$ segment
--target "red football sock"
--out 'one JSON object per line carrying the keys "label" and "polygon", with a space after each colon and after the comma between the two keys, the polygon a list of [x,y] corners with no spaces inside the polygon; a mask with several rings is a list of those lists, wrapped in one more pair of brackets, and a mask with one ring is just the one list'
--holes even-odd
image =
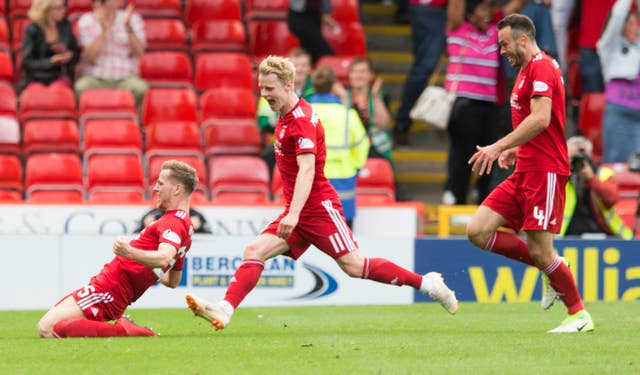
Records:
{"label": "red football sock", "polygon": [[109,323],[90,320],[82,318],[73,318],[63,320],[55,324],[53,328],[53,331],[56,336],[60,338],[73,337],[104,337],[127,336],[126,332],[122,327]]}
{"label": "red football sock", "polygon": [[235,310],[242,301],[253,289],[257,284],[264,267],[264,262],[254,259],[245,259],[235,273],[227,289],[226,294],[224,299],[232,305]]}
{"label": "red football sock", "polygon": [[497,231],[490,237],[485,249],[490,251],[532,266],[536,266],[535,265],[529,254],[527,243],[516,235],[512,233]]}
{"label": "red football sock", "polygon": [[364,258],[364,264],[362,278],[376,281],[382,283],[396,285],[400,286],[404,285],[408,285],[416,289],[420,288],[422,281],[422,275],[417,274],[406,269],[384,258]]}
{"label": "red football sock", "polygon": [[548,266],[544,268],[543,272],[549,277],[551,286],[560,294],[561,298],[566,306],[569,314],[573,314],[585,308],[584,306],[572,274],[569,268],[565,263],[561,261],[560,257],[556,256],[552,262]]}

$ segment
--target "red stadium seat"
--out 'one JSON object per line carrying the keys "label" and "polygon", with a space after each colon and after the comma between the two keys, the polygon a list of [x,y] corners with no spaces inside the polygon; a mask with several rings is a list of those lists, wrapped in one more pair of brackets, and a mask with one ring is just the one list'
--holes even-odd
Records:
{"label": "red stadium seat", "polygon": [[190,58],[185,52],[165,51],[156,51],[154,52],[148,52],[143,55],[140,61],[140,67],[141,77],[148,82],[151,87],[162,87],[193,88],[193,71]]}
{"label": "red stadium seat", "polygon": [[255,122],[257,104],[254,92],[250,89],[237,87],[224,87],[222,88],[213,88],[206,91],[201,95],[199,100],[201,113],[202,125],[203,128],[214,122],[223,122],[226,120],[249,119]]}
{"label": "red stadium seat", "polygon": [[240,0],[186,0],[185,13],[185,19],[189,24],[193,25],[195,22],[205,20],[241,20]]}
{"label": "red stadium seat", "polygon": [[386,159],[380,158],[368,158],[364,166],[360,171],[357,178],[356,196],[358,200],[362,199],[368,202],[388,203],[395,202],[395,187],[393,170],[390,163]]}
{"label": "red stadium seat", "polygon": [[152,18],[171,18],[182,19],[183,15],[181,1],[179,0],[129,0],[135,4],[135,11],[141,15],[145,20],[145,22],[149,21]]}
{"label": "red stadium seat", "polygon": [[605,105],[605,98],[604,93],[590,92],[584,94],[580,101],[578,119],[578,127],[585,137],[591,141],[593,145],[593,150],[592,157],[596,162],[601,160],[602,154],[602,121]]}
{"label": "red stadium seat", "polygon": [[21,134],[20,125],[15,117],[5,116],[0,116],[0,153],[5,154],[13,154],[17,155],[21,154]]}
{"label": "red stadium seat", "polygon": [[10,54],[6,51],[0,51],[0,83],[5,86],[13,87],[14,83],[14,76],[13,63]]}
{"label": "red stadium seat", "polygon": [[145,127],[154,122],[173,121],[186,121],[197,122],[197,101],[195,92],[191,89],[177,88],[150,88],[145,95],[142,106],[142,120]]}
{"label": "red stadium seat", "polygon": [[567,60],[568,68],[566,88],[567,86],[567,93],[573,104],[573,102],[577,103],[580,99],[582,95],[582,90],[581,79],[579,73],[579,53],[577,52],[572,55],[568,55]]}
{"label": "red stadium seat", "polygon": [[78,125],[74,120],[62,119],[36,119],[24,121],[23,152],[27,155],[31,153],[42,152],[63,152],[80,153],[80,139]]}
{"label": "red stadium seat", "polygon": [[46,118],[59,118],[76,119],[75,97],[74,93],[70,88],[62,87],[45,87],[45,88],[30,86],[21,93],[20,100],[20,105],[19,120],[24,121],[31,119]]}
{"label": "red stadium seat", "polygon": [[26,160],[25,177],[25,195],[27,200],[37,202],[79,202],[83,201],[85,192],[83,182],[83,176],[81,162],[79,156],[75,154],[65,153],[39,153],[28,156]]}
{"label": "red stadium seat", "polygon": [[336,54],[340,56],[365,56],[367,51],[366,46],[366,39],[362,25],[358,22],[351,22],[349,23],[340,23],[338,32],[328,26],[324,25],[323,24],[322,33],[325,38]]}
{"label": "red stadium seat", "polygon": [[22,194],[24,190],[23,177],[23,170],[21,161],[19,157],[15,155],[6,155],[0,154],[0,171],[0,190],[5,191],[9,190]]}
{"label": "red stadium seat", "polygon": [[358,0],[332,0],[332,5],[333,11],[331,15],[333,19],[340,23],[360,22],[359,15],[359,9]]}
{"label": "red stadium seat", "polygon": [[0,189],[0,202],[9,203],[14,202],[19,202],[23,201],[23,199],[22,194],[16,191],[10,190],[6,190]]}
{"label": "red stadium seat", "polygon": [[192,44],[192,50],[194,53],[211,52],[238,52],[247,53],[247,38],[245,28],[241,21],[237,20],[204,20],[194,23],[191,30]]}
{"label": "red stadium seat", "polygon": [[253,70],[251,62],[247,55],[241,53],[227,52],[221,52],[217,53],[202,53],[197,55],[195,59],[196,72],[195,73],[195,86],[197,90],[205,90],[218,87],[239,87],[249,89],[253,89]]}
{"label": "red stadium seat", "polygon": [[86,162],[93,154],[122,154],[127,153],[137,155],[140,159],[143,153],[143,149],[141,133],[139,127],[136,122],[130,119],[94,119],[86,121],[84,129],[83,144],[84,157]]}
{"label": "red stadium seat", "polygon": [[157,180],[161,171],[162,164],[167,160],[173,159],[181,161],[186,163],[195,169],[199,180],[196,190],[192,196],[192,201],[204,202],[208,201],[207,172],[203,159],[193,156],[171,155],[159,155],[150,157],[148,161],[148,186],[153,187]]}
{"label": "red stadium seat", "polygon": [[11,20],[10,27],[11,25],[11,42],[12,40],[11,48],[14,52],[14,53],[21,49],[23,36],[24,35],[24,31],[27,25],[33,21],[27,18],[16,18]]}
{"label": "red stadium seat", "polygon": [[[8,52],[12,51],[11,50],[10,35],[9,28],[7,22],[4,17],[0,14],[0,50],[4,50]],[[1,1],[0,1],[1,4],[3,2]]]}
{"label": "red stadium seat", "polygon": [[325,65],[331,67],[335,74],[337,79],[345,86],[349,86],[348,77],[349,69],[354,57],[350,56],[331,56],[327,55],[320,58],[316,65],[317,67]]}
{"label": "red stadium seat", "polygon": [[212,201],[220,202],[223,201],[236,201],[246,203],[255,203],[268,202],[270,189],[269,182],[269,172],[265,161],[261,158],[257,156],[233,155],[235,156],[220,156],[209,158],[209,187]]}
{"label": "red stadium seat", "polygon": [[286,21],[250,21],[248,24],[249,50],[250,55],[259,60],[269,55],[287,56],[292,49],[299,46],[299,41],[290,31]]}
{"label": "red stadium seat", "polygon": [[189,50],[188,39],[186,29],[184,23],[179,19],[146,19],[144,23],[145,24],[146,42],[146,51],[166,51],[168,50],[186,52]]}
{"label": "red stadium seat", "polygon": [[[0,117],[8,116],[14,118],[17,116],[17,100],[15,92],[12,86],[8,85],[0,85]],[[1,57],[0,58],[0,64],[2,64]],[[0,52],[0,56],[3,54]]]}
{"label": "red stadium seat", "polygon": [[104,155],[94,155],[87,161],[87,191],[89,200],[94,202],[98,201],[103,202],[139,202],[144,200],[146,191],[145,187],[144,172],[142,161],[138,156],[129,154],[113,155],[115,154]]}
{"label": "red stadium seat", "polygon": [[244,122],[240,121],[236,123],[226,124],[217,124],[209,126],[203,129],[204,135],[204,142],[205,156],[213,156],[234,154],[251,155],[259,156],[263,152],[262,141],[260,132],[254,120],[245,120]]}
{"label": "red stadium seat", "polygon": [[130,91],[122,89],[89,89],[82,92],[79,102],[79,122],[82,128],[84,128],[84,123],[91,119],[130,119],[138,122],[138,113],[133,94]]}
{"label": "red stadium seat", "polygon": [[619,196],[622,198],[637,198],[640,193],[640,173],[635,172],[628,170],[628,163],[606,163],[601,165],[601,167],[607,167],[612,169],[616,173],[615,178],[618,185]]}
{"label": "red stadium seat", "polygon": [[289,0],[247,0],[245,3],[245,20],[249,21],[254,20],[286,20],[289,8]]}
{"label": "red stadium seat", "polygon": [[8,15],[12,22],[16,19],[23,19],[27,17],[27,14],[31,6],[32,0],[8,0]]}
{"label": "red stadium seat", "polygon": [[7,8],[5,2],[6,1],[0,1],[0,15],[5,15],[7,10]]}
{"label": "red stadium seat", "polygon": [[147,162],[151,157],[159,155],[180,156],[193,156],[204,160],[202,152],[200,128],[195,121],[172,121],[170,122],[159,122],[153,123],[147,128],[146,139],[146,154]]}

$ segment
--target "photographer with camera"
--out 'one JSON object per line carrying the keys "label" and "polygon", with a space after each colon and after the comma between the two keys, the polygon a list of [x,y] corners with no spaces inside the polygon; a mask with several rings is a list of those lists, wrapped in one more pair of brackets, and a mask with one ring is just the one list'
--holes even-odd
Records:
{"label": "photographer with camera", "polygon": [[627,239],[633,239],[633,232],[624,223],[613,207],[618,199],[618,185],[615,179],[615,173],[610,167],[597,167],[591,157],[593,146],[589,140],[581,136],[573,136],[567,140],[568,153],[571,169],[571,175],[565,187],[566,197],[563,224],[559,236],[578,236],[587,233],[597,233]]}

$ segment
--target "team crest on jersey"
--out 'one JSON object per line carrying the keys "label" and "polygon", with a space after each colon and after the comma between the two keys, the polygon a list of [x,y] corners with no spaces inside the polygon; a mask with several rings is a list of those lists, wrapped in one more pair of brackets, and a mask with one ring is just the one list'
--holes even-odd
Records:
{"label": "team crest on jersey", "polygon": [[510,98],[510,106],[519,110],[521,110],[522,109],[518,102],[518,94],[513,92]]}
{"label": "team crest on jersey", "polygon": [[276,155],[278,155],[282,156],[283,154],[281,150],[282,143],[278,140],[275,140],[274,143],[274,151]]}
{"label": "team crest on jersey", "polygon": [[180,238],[177,233],[174,232],[169,229],[167,229],[163,232],[162,237],[163,238],[174,243],[180,243]]}
{"label": "team crest on jersey", "polygon": [[314,147],[314,143],[311,139],[307,138],[299,138],[298,141],[298,145],[300,149],[311,149]]}
{"label": "team crest on jersey", "polygon": [[548,90],[549,88],[548,84],[544,82],[540,81],[534,81],[533,84],[533,91],[536,92],[544,92]]}

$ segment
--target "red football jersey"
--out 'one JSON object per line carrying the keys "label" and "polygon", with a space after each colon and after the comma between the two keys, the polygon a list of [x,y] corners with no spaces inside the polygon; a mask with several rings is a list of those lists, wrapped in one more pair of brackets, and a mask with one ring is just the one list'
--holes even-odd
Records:
{"label": "red football jersey", "polygon": [[531,112],[530,103],[533,96],[546,96],[552,99],[552,110],[550,124],[545,130],[527,142],[519,146],[517,157],[516,171],[520,172],[529,171],[541,171],[552,172],[566,176],[570,175],[566,139],[564,130],[566,117],[564,84],[561,71],[557,62],[543,52],[539,52],[526,67],[520,70],[516,79],[510,100],[513,126],[515,130]]}
{"label": "red football jersey", "polygon": [[338,197],[337,193],[324,174],[324,170],[326,155],[326,149],[324,131],[320,120],[310,104],[301,98],[292,110],[278,120],[274,134],[274,148],[277,166],[282,177],[283,187],[283,195],[288,206],[291,201],[299,168],[296,159],[297,155],[310,152],[315,154],[315,175],[311,191],[304,209],[319,206],[321,201]]}
{"label": "red football jersey", "polygon": [[168,211],[160,218],[148,226],[134,239],[129,243],[132,247],[142,250],[156,251],[161,243],[168,243],[179,249],[173,260],[173,267],[168,267],[163,270],[155,270],[134,260],[117,256],[109,263],[104,266],[101,272],[92,279],[92,283],[97,283],[110,285],[121,292],[113,294],[123,296],[130,304],[138,299],[147,289],[158,281],[161,274],[171,269],[176,270],[182,270],[184,265],[184,258],[192,243],[191,238],[194,230],[188,212],[181,210]]}

